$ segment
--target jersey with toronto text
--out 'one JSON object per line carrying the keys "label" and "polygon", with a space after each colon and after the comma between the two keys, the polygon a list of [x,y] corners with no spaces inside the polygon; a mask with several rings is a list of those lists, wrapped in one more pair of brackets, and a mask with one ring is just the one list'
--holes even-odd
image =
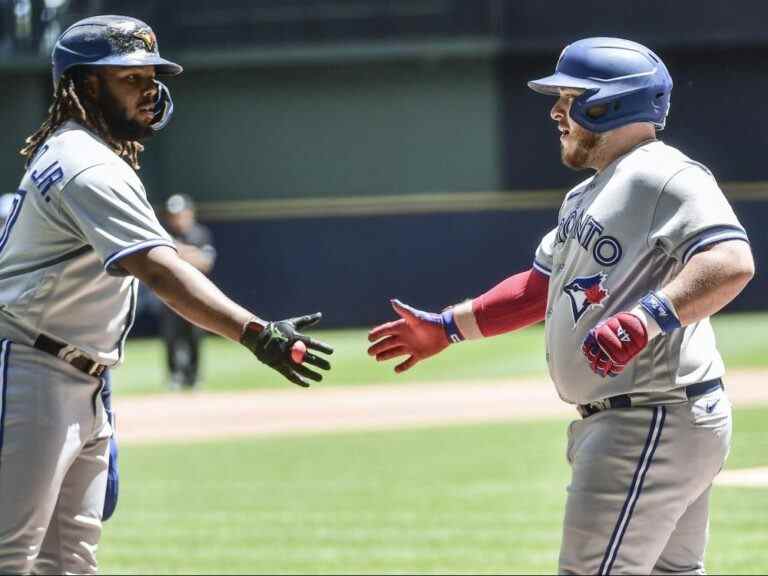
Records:
{"label": "jersey with toronto text", "polygon": [[729,240],[748,241],[746,233],[709,170],[658,140],[637,147],[570,191],[560,208],[558,226],[543,238],[536,252],[534,267],[550,277],[545,323],[547,358],[550,374],[562,399],[568,402],[582,404],[621,394],[646,395],[651,402],[656,398],[668,400],[687,385],[720,377],[724,374],[724,366],[716,347],[714,332],[708,319],[657,337],[616,377],[601,378],[592,372],[582,353],[582,344],[590,329],[611,315],[632,309],[648,291],[661,288],[675,277],[694,254],[716,243]]}
{"label": "jersey with toronto text", "polygon": [[138,281],[120,268],[121,257],[162,244],[173,247],[174,243],[158,221],[139,178],[131,167],[119,157],[99,138],[76,122],[70,121],[57,130],[41,147],[30,163],[15,196],[12,211],[0,236],[0,336],[31,345],[40,333],[67,344],[100,363],[114,365],[121,361],[124,341],[134,319]]}

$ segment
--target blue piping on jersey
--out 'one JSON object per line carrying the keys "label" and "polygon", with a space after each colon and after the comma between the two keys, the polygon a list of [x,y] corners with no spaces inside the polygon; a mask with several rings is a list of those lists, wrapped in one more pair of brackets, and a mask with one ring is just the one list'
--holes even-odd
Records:
{"label": "blue piping on jersey", "polygon": [[119,340],[118,349],[118,360],[117,364],[119,364],[123,357],[124,351],[125,341],[135,321],[136,311],[137,307],[138,291],[137,287],[138,281],[134,279],[131,283],[131,301],[128,313],[126,319],[126,326]]}
{"label": "blue piping on jersey", "polygon": [[639,499],[647,472],[650,468],[654,454],[659,444],[666,414],[666,406],[658,406],[653,408],[653,415],[647,438],[631,483],[627,496],[608,545],[598,573],[603,576],[609,574],[617,557],[622,541],[630,522],[636,504]]}
{"label": "blue piping on jersey", "polygon": [[2,461],[2,451],[4,436],[5,417],[7,412],[7,396],[8,380],[7,376],[8,372],[8,363],[11,344],[9,340],[4,339],[0,341],[0,361],[2,373],[2,404],[0,410],[0,464]]}
{"label": "blue piping on jersey", "polygon": [[577,198],[583,194],[589,189],[586,185],[585,187],[580,190],[574,191],[568,194],[564,199],[563,203],[568,202],[576,198]]}
{"label": "blue piping on jersey", "polygon": [[540,262],[534,259],[533,263],[533,267],[540,272],[548,277],[551,276],[552,271]]}
{"label": "blue piping on jersey", "polygon": [[46,268],[74,258],[93,250],[90,245],[86,245],[74,250],[53,259],[28,267],[8,272],[0,275],[0,280],[2,280],[30,272]]}
{"label": "blue piping on jersey", "polygon": [[740,228],[733,226],[723,226],[710,229],[701,234],[695,242],[686,249],[682,260],[684,264],[697,252],[706,247],[718,243],[729,240],[742,240],[749,243],[746,233]]}
{"label": "blue piping on jersey", "polygon": [[104,265],[105,270],[109,275],[118,272],[113,266],[117,261],[131,254],[157,246],[166,246],[177,249],[172,241],[164,239],[151,239],[131,246],[114,253],[107,258]]}

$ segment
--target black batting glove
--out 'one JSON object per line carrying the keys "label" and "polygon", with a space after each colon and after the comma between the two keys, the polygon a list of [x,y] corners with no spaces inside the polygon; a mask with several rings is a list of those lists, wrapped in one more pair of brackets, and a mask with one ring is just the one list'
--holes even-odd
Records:
{"label": "black batting glove", "polygon": [[[331,366],[327,360],[309,351],[314,350],[327,354],[333,354],[333,349],[324,343],[304,335],[298,331],[318,324],[323,314],[319,313],[266,323],[264,327],[256,322],[250,322],[245,326],[240,342],[253,353],[260,361],[281,373],[285,378],[302,387],[309,387],[310,383],[306,379],[318,382],[322,380],[321,374],[305,366],[305,363],[324,370],[329,370]],[[292,348],[297,341],[303,342],[307,349],[302,362],[298,363],[292,359]]]}

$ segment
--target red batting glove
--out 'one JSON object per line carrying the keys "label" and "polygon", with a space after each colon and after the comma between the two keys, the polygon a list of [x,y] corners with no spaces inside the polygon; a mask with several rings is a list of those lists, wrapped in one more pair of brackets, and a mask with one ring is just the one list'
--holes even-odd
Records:
{"label": "red batting glove", "polygon": [[409,369],[419,362],[440,352],[449,346],[451,342],[447,336],[443,320],[440,314],[426,312],[414,308],[394,299],[391,303],[395,311],[399,315],[400,319],[377,326],[369,332],[368,339],[374,344],[368,348],[368,354],[375,357],[377,361],[383,361],[402,356],[407,356],[406,360],[395,366],[395,371],[401,373]]}
{"label": "red batting glove", "polygon": [[627,312],[621,312],[600,323],[589,332],[582,346],[582,350],[593,371],[601,377],[618,375],[624,368],[648,343],[648,336],[646,328],[641,319],[635,315]]}

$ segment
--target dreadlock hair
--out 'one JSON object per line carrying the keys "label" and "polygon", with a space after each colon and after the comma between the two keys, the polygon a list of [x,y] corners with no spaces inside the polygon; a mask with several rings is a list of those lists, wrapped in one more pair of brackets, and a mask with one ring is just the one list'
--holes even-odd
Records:
{"label": "dreadlock hair", "polygon": [[85,92],[83,88],[86,72],[82,67],[76,67],[62,75],[54,92],[53,101],[48,111],[49,115],[39,128],[31,135],[25,139],[25,144],[20,150],[20,154],[26,158],[26,165],[28,165],[42,144],[63,124],[69,120],[74,120],[85,126],[102,138],[114,152],[136,170],[140,168],[138,159],[139,153],[144,150],[144,146],[138,141],[128,141],[118,140],[111,136],[103,114],[96,104],[86,97],[80,98]]}

